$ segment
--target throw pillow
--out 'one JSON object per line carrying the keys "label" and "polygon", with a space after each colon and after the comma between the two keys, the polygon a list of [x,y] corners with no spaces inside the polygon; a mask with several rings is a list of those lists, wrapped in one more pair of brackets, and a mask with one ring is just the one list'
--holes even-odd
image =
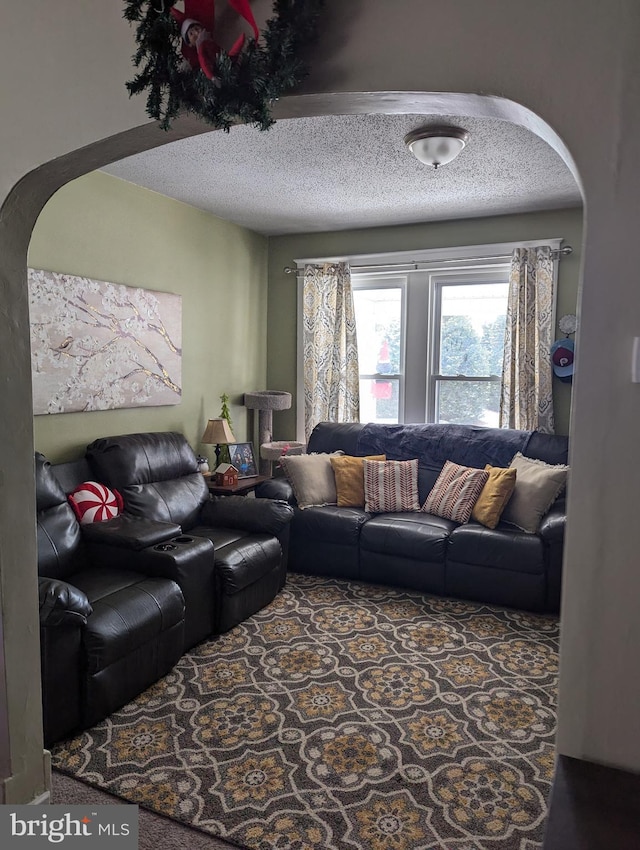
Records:
{"label": "throw pillow", "polygon": [[499,521],[503,511],[512,495],[516,484],[516,469],[495,467],[486,464],[485,471],[489,472],[489,477],[480,494],[472,510],[471,518],[488,528],[495,529]]}
{"label": "throw pillow", "polygon": [[425,502],[420,510],[460,523],[468,522],[475,504],[489,477],[489,473],[483,470],[459,465],[450,461],[446,461],[443,468]]}
{"label": "throw pillow", "polygon": [[302,509],[313,506],[336,505],[337,501],[336,484],[333,470],[330,459],[332,455],[325,453],[303,455],[286,455],[281,457],[280,464],[292,488],[297,501],[298,507]]}
{"label": "throw pillow", "polygon": [[550,465],[540,460],[529,458],[517,452],[509,467],[516,470],[516,484],[513,494],[502,515],[502,519],[527,532],[535,533],[538,529],[541,520],[565,486],[569,469],[567,465]]}
{"label": "throw pillow", "polygon": [[418,497],[418,459],[403,461],[377,461],[365,459],[363,460],[364,470],[364,480],[365,510],[375,513],[409,511],[418,511],[420,507]]}
{"label": "throw pillow", "polygon": [[[331,457],[330,460],[335,477],[338,507],[364,507],[365,502],[364,485],[364,458],[346,455],[339,457]],[[386,455],[367,456],[367,460],[386,461]]]}
{"label": "throw pillow", "polygon": [[67,498],[79,522],[85,524],[109,520],[119,515],[123,509],[123,500],[121,495],[117,490],[113,490],[97,482],[89,481],[77,486]]}

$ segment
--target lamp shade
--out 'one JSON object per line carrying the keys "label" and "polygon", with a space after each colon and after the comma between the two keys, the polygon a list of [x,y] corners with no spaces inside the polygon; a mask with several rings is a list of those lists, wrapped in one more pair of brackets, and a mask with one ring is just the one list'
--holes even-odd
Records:
{"label": "lamp shade", "polygon": [[405,144],[419,161],[435,169],[452,161],[464,148],[469,137],[469,133],[461,128],[451,127],[423,127],[410,132],[404,139]]}
{"label": "lamp shade", "polygon": [[225,418],[209,419],[201,440],[202,444],[216,444],[214,445],[233,443],[237,442]]}

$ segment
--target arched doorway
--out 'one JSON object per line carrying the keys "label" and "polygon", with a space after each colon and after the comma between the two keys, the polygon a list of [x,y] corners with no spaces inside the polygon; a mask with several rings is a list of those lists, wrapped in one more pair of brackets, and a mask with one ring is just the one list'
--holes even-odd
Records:
{"label": "arched doorway", "polygon": [[[37,734],[38,716],[38,684],[34,676],[38,649],[37,614],[35,603],[35,545],[30,518],[34,513],[32,485],[29,479],[33,456],[33,443],[30,433],[31,408],[27,302],[25,285],[27,248],[34,223],[48,198],[66,182],[112,161],[182,137],[210,130],[192,120],[181,119],[168,136],[160,136],[156,126],[148,124],[93,144],[50,162],[31,172],[14,187],[7,199],[0,222],[0,250],[5,266],[5,310],[12,316],[8,338],[8,355],[4,363],[5,393],[14,414],[13,420],[0,423],[1,444],[11,460],[6,469],[5,482],[11,490],[22,495],[15,501],[21,508],[10,507],[1,520],[4,542],[0,542],[0,563],[4,611],[11,611],[11,621],[6,620],[3,641],[6,663],[6,712],[0,722],[4,728],[1,765],[6,776],[12,776],[16,752],[36,764],[41,761],[42,743]],[[517,123],[538,134],[556,149],[576,175],[575,164],[561,139],[547,124],[529,110],[509,100],[475,95],[384,92],[326,95],[304,95],[284,99],[275,106],[276,118],[307,117],[331,114],[355,114],[364,112],[454,114],[496,117]],[[18,697],[27,693],[28,709],[18,716],[11,709]],[[15,540],[16,529],[25,528],[18,547]],[[16,663],[26,657],[30,660],[26,665]]]}

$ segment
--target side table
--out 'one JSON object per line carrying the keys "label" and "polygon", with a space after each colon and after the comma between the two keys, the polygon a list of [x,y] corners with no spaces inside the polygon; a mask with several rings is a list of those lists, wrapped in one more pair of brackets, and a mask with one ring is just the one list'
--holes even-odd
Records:
{"label": "side table", "polygon": [[254,491],[257,486],[265,481],[269,480],[270,476],[258,475],[240,479],[236,485],[215,485],[215,479],[211,478],[206,479],[210,495],[245,495]]}

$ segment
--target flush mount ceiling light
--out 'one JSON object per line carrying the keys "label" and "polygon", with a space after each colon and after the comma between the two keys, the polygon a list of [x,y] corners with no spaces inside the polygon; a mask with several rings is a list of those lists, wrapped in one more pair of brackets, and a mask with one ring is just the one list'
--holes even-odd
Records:
{"label": "flush mount ceiling light", "polygon": [[405,136],[404,141],[409,150],[414,154],[419,161],[435,169],[452,161],[464,148],[469,137],[469,133],[461,128],[444,126],[427,126],[412,131]]}

